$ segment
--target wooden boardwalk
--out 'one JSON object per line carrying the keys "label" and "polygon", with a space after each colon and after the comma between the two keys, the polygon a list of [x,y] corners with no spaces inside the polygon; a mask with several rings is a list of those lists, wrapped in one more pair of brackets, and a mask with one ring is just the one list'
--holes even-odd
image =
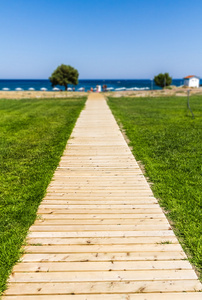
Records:
{"label": "wooden boardwalk", "polygon": [[103,97],[97,94],[91,94],[77,122],[60,163],[48,188],[47,193],[38,210],[38,217],[35,223],[30,229],[26,251],[20,263],[15,266],[9,280],[9,287],[5,293],[4,300],[53,300],[57,299],[62,300],[162,300],[191,300],[202,299],[202,295],[199,291],[202,287],[175,236],[166,218],[153,195],[149,186],[122,135],[116,122]]}

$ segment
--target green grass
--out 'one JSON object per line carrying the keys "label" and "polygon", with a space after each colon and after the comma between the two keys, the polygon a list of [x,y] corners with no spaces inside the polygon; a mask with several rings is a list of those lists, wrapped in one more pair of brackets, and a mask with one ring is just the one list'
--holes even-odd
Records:
{"label": "green grass", "polygon": [[192,96],[190,99],[190,105],[195,116],[193,120],[190,113],[187,109],[187,99],[183,97],[157,98],[109,98],[109,105],[118,121],[122,124],[130,141],[135,157],[144,164],[146,175],[153,184],[152,188],[156,197],[160,199],[160,203],[166,210],[170,219],[174,222],[174,228],[184,248],[189,255],[191,261],[202,275],[202,96]]}
{"label": "green grass", "polygon": [[45,194],[46,189],[56,168],[75,123],[77,118],[85,103],[85,97],[78,99],[64,99],[60,100],[52,99],[28,100],[0,100],[0,206],[0,294],[5,288],[5,283],[12,267],[20,256],[20,248],[23,243],[29,228],[36,218],[36,212],[39,204]]}

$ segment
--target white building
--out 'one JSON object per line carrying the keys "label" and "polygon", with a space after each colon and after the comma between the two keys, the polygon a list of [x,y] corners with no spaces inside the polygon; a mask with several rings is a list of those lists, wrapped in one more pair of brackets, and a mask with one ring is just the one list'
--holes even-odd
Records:
{"label": "white building", "polygon": [[193,87],[199,88],[200,82],[200,78],[194,75],[192,75],[184,77],[184,86]]}

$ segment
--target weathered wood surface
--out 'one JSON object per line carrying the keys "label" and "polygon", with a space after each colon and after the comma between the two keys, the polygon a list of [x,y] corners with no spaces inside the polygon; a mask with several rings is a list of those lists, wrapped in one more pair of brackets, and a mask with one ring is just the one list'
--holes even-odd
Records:
{"label": "weathered wood surface", "polygon": [[123,137],[102,95],[91,94],[77,122],[60,163],[48,188],[47,193],[38,210],[38,218],[30,229],[24,254],[20,263],[15,266],[9,280],[8,288],[3,299],[8,300],[71,300],[109,300],[198,300],[202,298],[200,291],[202,287],[184,252],[178,242],[167,220]]}
{"label": "weathered wood surface", "polygon": [[118,294],[100,294],[102,295],[97,294],[73,295],[40,295],[12,296],[8,296],[7,295],[6,300],[56,300],[73,300],[71,299],[78,300],[176,300],[174,299],[181,300],[201,300],[201,293],[199,292],[189,293],[191,292],[186,292],[180,293],[181,292],[177,293],[148,293],[140,294],[142,293]]}

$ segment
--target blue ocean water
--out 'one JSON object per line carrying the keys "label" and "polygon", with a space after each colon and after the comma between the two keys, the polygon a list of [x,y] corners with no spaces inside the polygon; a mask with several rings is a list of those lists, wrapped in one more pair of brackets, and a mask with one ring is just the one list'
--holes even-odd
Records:
{"label": "blue ocean water", "polygon": [[[132,89],[137,90],[142,90],[159,89],[152,80],[146,79],[133,79],[127,80],[129,79],[106,80],[102,79],[98,80],[83,80],[81,79],[75,89],[77,91],[82,88],[84,88],[86,92],[92,88],[95,89],[97,85],[107,85],[107,88],[112,91],[118,89],[124,90],[124,89],[128,90]],[[0,79],[0,90],[9,90],[13,91],[17,89],[28,90],[32,88],[37,91],[39,91],[43,88],[49,91],[53,89],[49,80],[43,80],[45,79],[39,80],[4,80]],[[183,85],[183,79],[173,79],[172,84],[178,86]],[[63,91],[64,88],[60,86],[56,86]],[[69,85],[69,89],[73,87],[72,85]]]}

